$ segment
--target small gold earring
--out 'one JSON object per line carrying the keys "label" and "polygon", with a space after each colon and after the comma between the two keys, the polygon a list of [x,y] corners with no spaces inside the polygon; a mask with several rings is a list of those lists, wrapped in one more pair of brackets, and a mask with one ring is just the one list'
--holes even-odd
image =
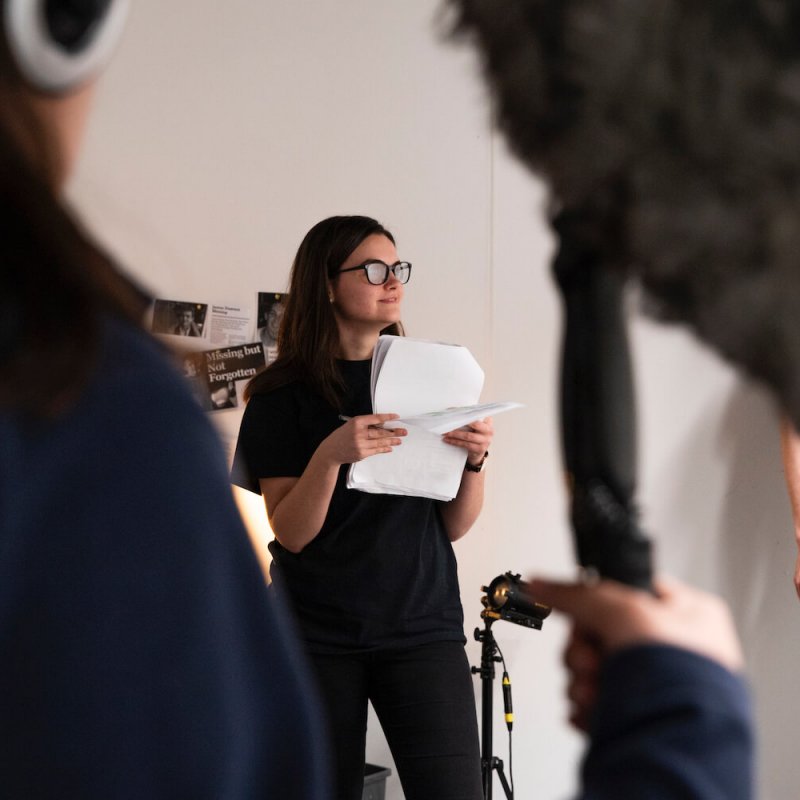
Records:
{"label": "small gold earring", "polygon": [[329,303],[331,303],[331,305],[334,301],[334,297],[331,295],[329,295]]}

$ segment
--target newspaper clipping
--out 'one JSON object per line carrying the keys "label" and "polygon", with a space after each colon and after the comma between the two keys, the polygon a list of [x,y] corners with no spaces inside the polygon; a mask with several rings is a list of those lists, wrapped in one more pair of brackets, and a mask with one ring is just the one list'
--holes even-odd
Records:
{"label": "newspaper clipping", "polygon": [[277,357],[277,347],[278,335],[283,314],[286,295],[282,293],[270,293],[258,292],[258,339],[262,342],[267,363],[272,363]]}
{"label": "newspaper clipping", "polygon": [[258,292],[252,304],[225,304],[180,300],[155,299],[152,306],[151,330],[176,352],[179,365],[201,407],[209,412],[237,408],[242,404],[242,393],[248,380],[276,358],[278,333],[287,294],[274,292]]}

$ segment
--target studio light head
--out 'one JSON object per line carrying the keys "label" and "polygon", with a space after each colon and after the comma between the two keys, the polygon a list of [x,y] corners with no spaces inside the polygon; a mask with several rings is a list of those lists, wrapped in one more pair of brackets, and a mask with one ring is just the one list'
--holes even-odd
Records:
{"label": "studio light head", "polygon": [[498,620],[504,620],[538,630],[542,628],[543,620],[550,614],[551,608],[534,600],[528,589],[528,585],[520,580],[520,575],[507,572],[495,578],[488,586],[482,586],[482,591],[487,592],[481,601],[484,606],[481,616],[487,621]]}

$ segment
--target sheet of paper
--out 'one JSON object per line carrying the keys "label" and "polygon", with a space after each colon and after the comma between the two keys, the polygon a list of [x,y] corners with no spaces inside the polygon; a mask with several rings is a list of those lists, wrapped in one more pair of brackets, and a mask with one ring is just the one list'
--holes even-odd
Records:
{"label": "sheet of paper", "polygon": [[347,487],[367,492],[421,496],[447,501],[454,498],[460,486],[467,454],[464,449],[443,443],[440,435],[468,424],[478,419],[518,407],[516,403],[478,403],[485,375],[470,352],[463,346],[391,336],[380,336],[373,355],[371,385],[374,413],[398,413],[400,417],[386,427],[405,427],[408,431],[401,444],[390,453],[372,456],[351,466],[348,472]]}
{"label": "sheet of paper", "polygon": [[401,416],[414,415],[455,406],[471,405],[478,402],[484,379],[484,373],[468,349],[462,346],[416,340],[403,337],[386,337],[378,339],[381,346],[379,358],[373,360],[373,376],[377,375],[373,392],[373,409],[375,413],[396,413]]}
{"label": "sheet of paper", "polygon": [[440,436],[420,428],[409,427],[407,436],[403,438],[403,443],[390,453],[375,455],[351,465],[348,475],[348,487],[367,492],[418,496],[447,501],[451,500],[457,494],[467,455],[464,449],[443,443]]}
{"label": "sheet of paper", "polygon": [[384,424],[384,427],[392,428],[412,426],[424,429],[432,433],[443,434],[469,424],[480,419],[498,414],[516,408],[522,407],[522,404],[514,402],[493,402],[440,410],[417,415],[407,415],[397,420],[393,420]]}

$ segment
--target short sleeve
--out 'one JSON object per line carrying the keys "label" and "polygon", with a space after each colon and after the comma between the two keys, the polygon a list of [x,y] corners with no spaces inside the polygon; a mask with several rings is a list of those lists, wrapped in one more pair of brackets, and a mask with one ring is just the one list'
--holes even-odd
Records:
{"label": "short sleeve", "polygon": [[263,478],[280,477],[300,477],[308,463],[299,420],[300,412],[291,386],[285,386],[268,393],[253,396],[247,404],[241,423],[231,474],[231,483],[260,495],[259,479]]}

